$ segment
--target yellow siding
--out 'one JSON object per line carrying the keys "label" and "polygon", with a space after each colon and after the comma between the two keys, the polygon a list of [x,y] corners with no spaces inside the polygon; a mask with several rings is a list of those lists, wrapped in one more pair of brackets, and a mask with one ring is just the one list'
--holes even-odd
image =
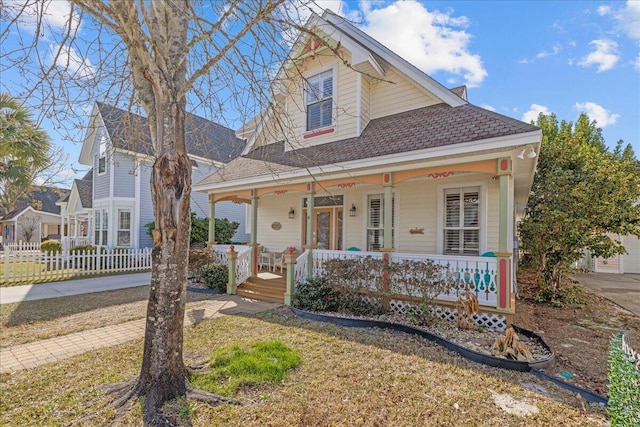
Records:
{"label": "yellow siding", "polygon": [[370,102],[371,96],[370,83],[365,77],[361,77],[361,118],[360,116],[361,129],[360,127],[361,132],[365,129],[368,124],[370,120],[371,110],[371,106]]}
{"label": "yellow siding", "polygon": [[[439,198],[441,204],[443,187],[458,186],[462,187],[482,185],[487,191],[482,194],[487,211],[482,224],[486,227],[483,233],[486,237],[484,251],[496,251],[498,247],[498,227],[499,183],[482,175],[468,175],[459,177],[440,179],[423,179],[396,184],[394,191],[396,200],[397,225],[395,229],[398,252],[434,254],[438,253],[438,229],[443,225],[438,222],[443,206],[438,204]],[[304,239],[302,235],[302,224],[305,219],[302,215],[304,193],[292,193],[279,196],[271,195],[263,196],[259,201],[258,241],[271,250],[283,250],[289,246],[302,247]],[[331,187],[331,195],[344,195],[344,213],[343,250],[353,246],[366,251],[366,232],[368,212],[367,199],[368,194],[383,194],[383,188],[375,185],[359,185],[346,191]],[[291,220],[286,217],[290,206],[296,210],[296,217]],[[352,203],[357,207],[357,215],[353,217],[348,216]],[[281,223],[282,228],[276,231],[272,229],[271,224],[276,221]],[[423,229],[423,234],[411,234],[410,229]],[[330,193],[319,191],[316,196],[324,196]]]}
{"label": "yellow siding", "polygon": [[426,94],[411,83],[394,70],[389,70],[386,74],[384,79],[393,83],[382,81],[378,81],[372,84],[372,98],[371,119],[374,119],[439,103],[441,101],[434,97]]}
{"label": "yellow siding", "polygon": [[[271,251],[283,251],[290,246],[294,246],[300,250],[302,245],[301,238],[301,224],[302,201],[303,193],[292,193],[278,196],[272,195],[265,196],[260,198],[258,204],[258,225],[257,241]],[[294,219],[288,219],[288,212],[290,207],[294,208],[296,214]],[[275,222],[279,222],[282,226],[280,230],[273,230],[271,225]]]}

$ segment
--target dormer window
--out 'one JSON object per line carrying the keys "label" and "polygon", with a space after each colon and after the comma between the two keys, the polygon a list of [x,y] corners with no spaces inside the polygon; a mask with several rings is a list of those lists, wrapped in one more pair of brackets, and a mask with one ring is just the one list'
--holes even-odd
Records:
{"label": "dormer window", "polygon": [[100,139],[99,149],[98,166],[98,174],[104,174],[106,171],[106,136],[102,135]]}
{"label": "dormer window", "polygon": [[306,130],[310,131],[331,125],[333,120],[333,113],[332,109],[333,103],[333,70],[329,70],[313,76],[307,79],[306,104],[307,117]]}

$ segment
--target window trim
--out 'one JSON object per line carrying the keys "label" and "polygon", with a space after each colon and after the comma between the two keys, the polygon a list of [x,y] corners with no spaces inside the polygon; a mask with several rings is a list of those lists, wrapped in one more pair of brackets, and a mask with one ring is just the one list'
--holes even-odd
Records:
{"label": "window trim", "polygon": [[[335,127],[336,123],[336,118],[337,92],[336,85],[337,81],[336,65],[314,69],[312,72],[308,73],[304,76],[303,97],[304,112],[303,113],[304,120],[303,127],[303,134],[311,134],[329,128]],[[322,74],[329,72],[331,72],[332,84],[332,93],[330,98],[324,97],[323,99],[313,103],[314,104],[319,103],[325,100],[330,99],[331,101],[331,121],[330,125],[320,126],[309,130],[308,109],[310,103],[307,102],[308,84],[309,79],[313,78]]]}
{"label": "window trim", "polygon": [[[109,210],[105,208],[94,209],[93,233],[94,231],[94,246],[108,246],[109,236]],[[98,238],[96,240],[96,232]]]}
{"label": "window trim", "polygon": [[[132,247],[132,238],[133,214],[131,209],[127,208],[117,208],[117,220],[116,239],[117,247]],[[128,211],[129,215],[129,228],[125,229],[121,228],[121,224],[120,223],[121,219],[120,214]],[[120,232],[124,232],[128,230],[129,236],[129,244],[120,244]]]}
{"label": "window trim", "polygon": [[[480,256],[487,251],[487,221],[488,213],[487,209],[488,203],[488,186],[487,181],[467,181],[461,182],[443,184],[437,185],[437,221],[436,252],[440,255],[445,255],[444,246],[445,210],[445,191],[454,188],[459,188],[462,190],[474,187],[479,187],[479,210],[478,215],[479,237],[479,254],[476,256]],[[454,254],[446,254],[446,256],[472,256],[474,255]]]}
{"label": "window trim", "polygon": [[[107,171],[107,140],[106,135],[102,134],[100,137],[98,158],[97,173],[98,176],[106,175]],[[104,162],[103,166],[104,170],[101,171],[101,166],[101,162]]]}
{"label": "window trim", "polygon": [[[374,190],[363,192],[363,200],[362,205],[365,210],[362,215],[363,227],[364,232],[363,235],[363,240],[362,244],[365,251],[368,251],[368,233],[370,229],[369,224],[369,200],[370,196],[379,195],[381,196],[382,206],[382,211],[381,220],[382,226],[380,229],[384,235],[384,190],[382,187],[382,191]],[[400,204],[399,197],[399,192],[397,188],[394,188],[392,192],[393,206],[392,219],[392,235],[393,247],[398,251],[399,241],[399,224],[400,220],[399,213],[399,208]]]}

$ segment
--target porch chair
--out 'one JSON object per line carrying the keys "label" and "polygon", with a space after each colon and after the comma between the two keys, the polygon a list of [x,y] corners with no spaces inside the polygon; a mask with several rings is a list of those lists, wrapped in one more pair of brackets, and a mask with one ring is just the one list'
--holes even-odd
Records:
{"label": "porch chair", "polygon": [[260,268],[264,268],[266,264],[268,270],[271,270],[272,262],[274,258],[274,254],[268,251],[267,251],[266,247],[262,246],[259,246],[258,259],[258,263]]}
{"label": "porch chair", "polygon": [[289,252],[285,250],[281,252],[277,252],[273,254],[273,270],[275,273],[276,267],[280,266],[280,273],[284,272],[283,271],[284,264],[284,255]]}

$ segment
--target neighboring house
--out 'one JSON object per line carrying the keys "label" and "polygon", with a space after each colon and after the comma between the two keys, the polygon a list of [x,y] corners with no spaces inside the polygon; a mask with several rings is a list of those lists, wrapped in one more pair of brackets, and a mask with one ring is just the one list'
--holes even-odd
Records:
{"label": "neighboring house", "polygon": [[640,274],[640,240],[637,236],[631,235],[622,236],[620,235],[608,235],[612,238],[620,241],[628,253],[608,258],[592,258],[587,255],[586,260],[590,269],[595,272],[623,274],[624,273],[633,273]]}
{"label": "neighboring house", "polygon": [[[308,264],[315,268],[332,254],[348,256],[343,251],[385,252],[397,257],[430,258],[453,264],[464,260],[470,272],[487,274],[487,293],[496,291],[493,311],[507,315],[514,313],[512,273],[514,231],[517,208],[525,206],[531,186],[541,139],[541,129],[468,103],[465,87],[448,89],[345,20],[327,10],[321,17],[313,16],[307,26],[320,36],[319,40],[304,33],[290,52],[291,61],[281,67],[273,107],[242,130],[249,141],[243,155],[195,185],[194,189],[207,193],[214,204],[229,200],[251,204],[252,241],[277,252],[290,247],[322,254],[322,259],[313,255]],[[491,256],[496,269],[478,270]],[[258,254],[254,246],[253,267],[255,273]]]}
{"label": "neighboring house", "polygon": [[[91,167],[90,173],[80,180],[75,180],[72,190],[67,200],[61,202],[63,219],[71,233],[66,235],[74,244],[89,242],[98,246],[140,248],[152,246],[152,239],[144,225],[154,221],[150,182],[153,159],[152,146],[145,118],[97,101],[94,107],[79,158],[80,163]],[[245,147],[245,141],[236,137],[233,130],[189,113],[186,118],[186,134],[187,150],[192,163],[192,181],[197,182],[239,155]],[[219,206],[215,216],[239,222],[240,226],[234,238],[239,241],[245,241],[249,238],[245,231],[245,210],[243,205],[227,202]],[[209,207],[206,195],[193,192],[191,199],[191,208],[200,218],[209,216]]]}
{"label": "neighboring house", "polygon": [[47,187],[42,187],[34,190],[16,201],[14,209],[0,219],[0,229],[2,233],[1,241],[5,244],[16,242],[39,242],[48,236],[59,239],[61,232],[61,224],[60,207],[55,204],[61,197],[65,198],[69,190]]}

